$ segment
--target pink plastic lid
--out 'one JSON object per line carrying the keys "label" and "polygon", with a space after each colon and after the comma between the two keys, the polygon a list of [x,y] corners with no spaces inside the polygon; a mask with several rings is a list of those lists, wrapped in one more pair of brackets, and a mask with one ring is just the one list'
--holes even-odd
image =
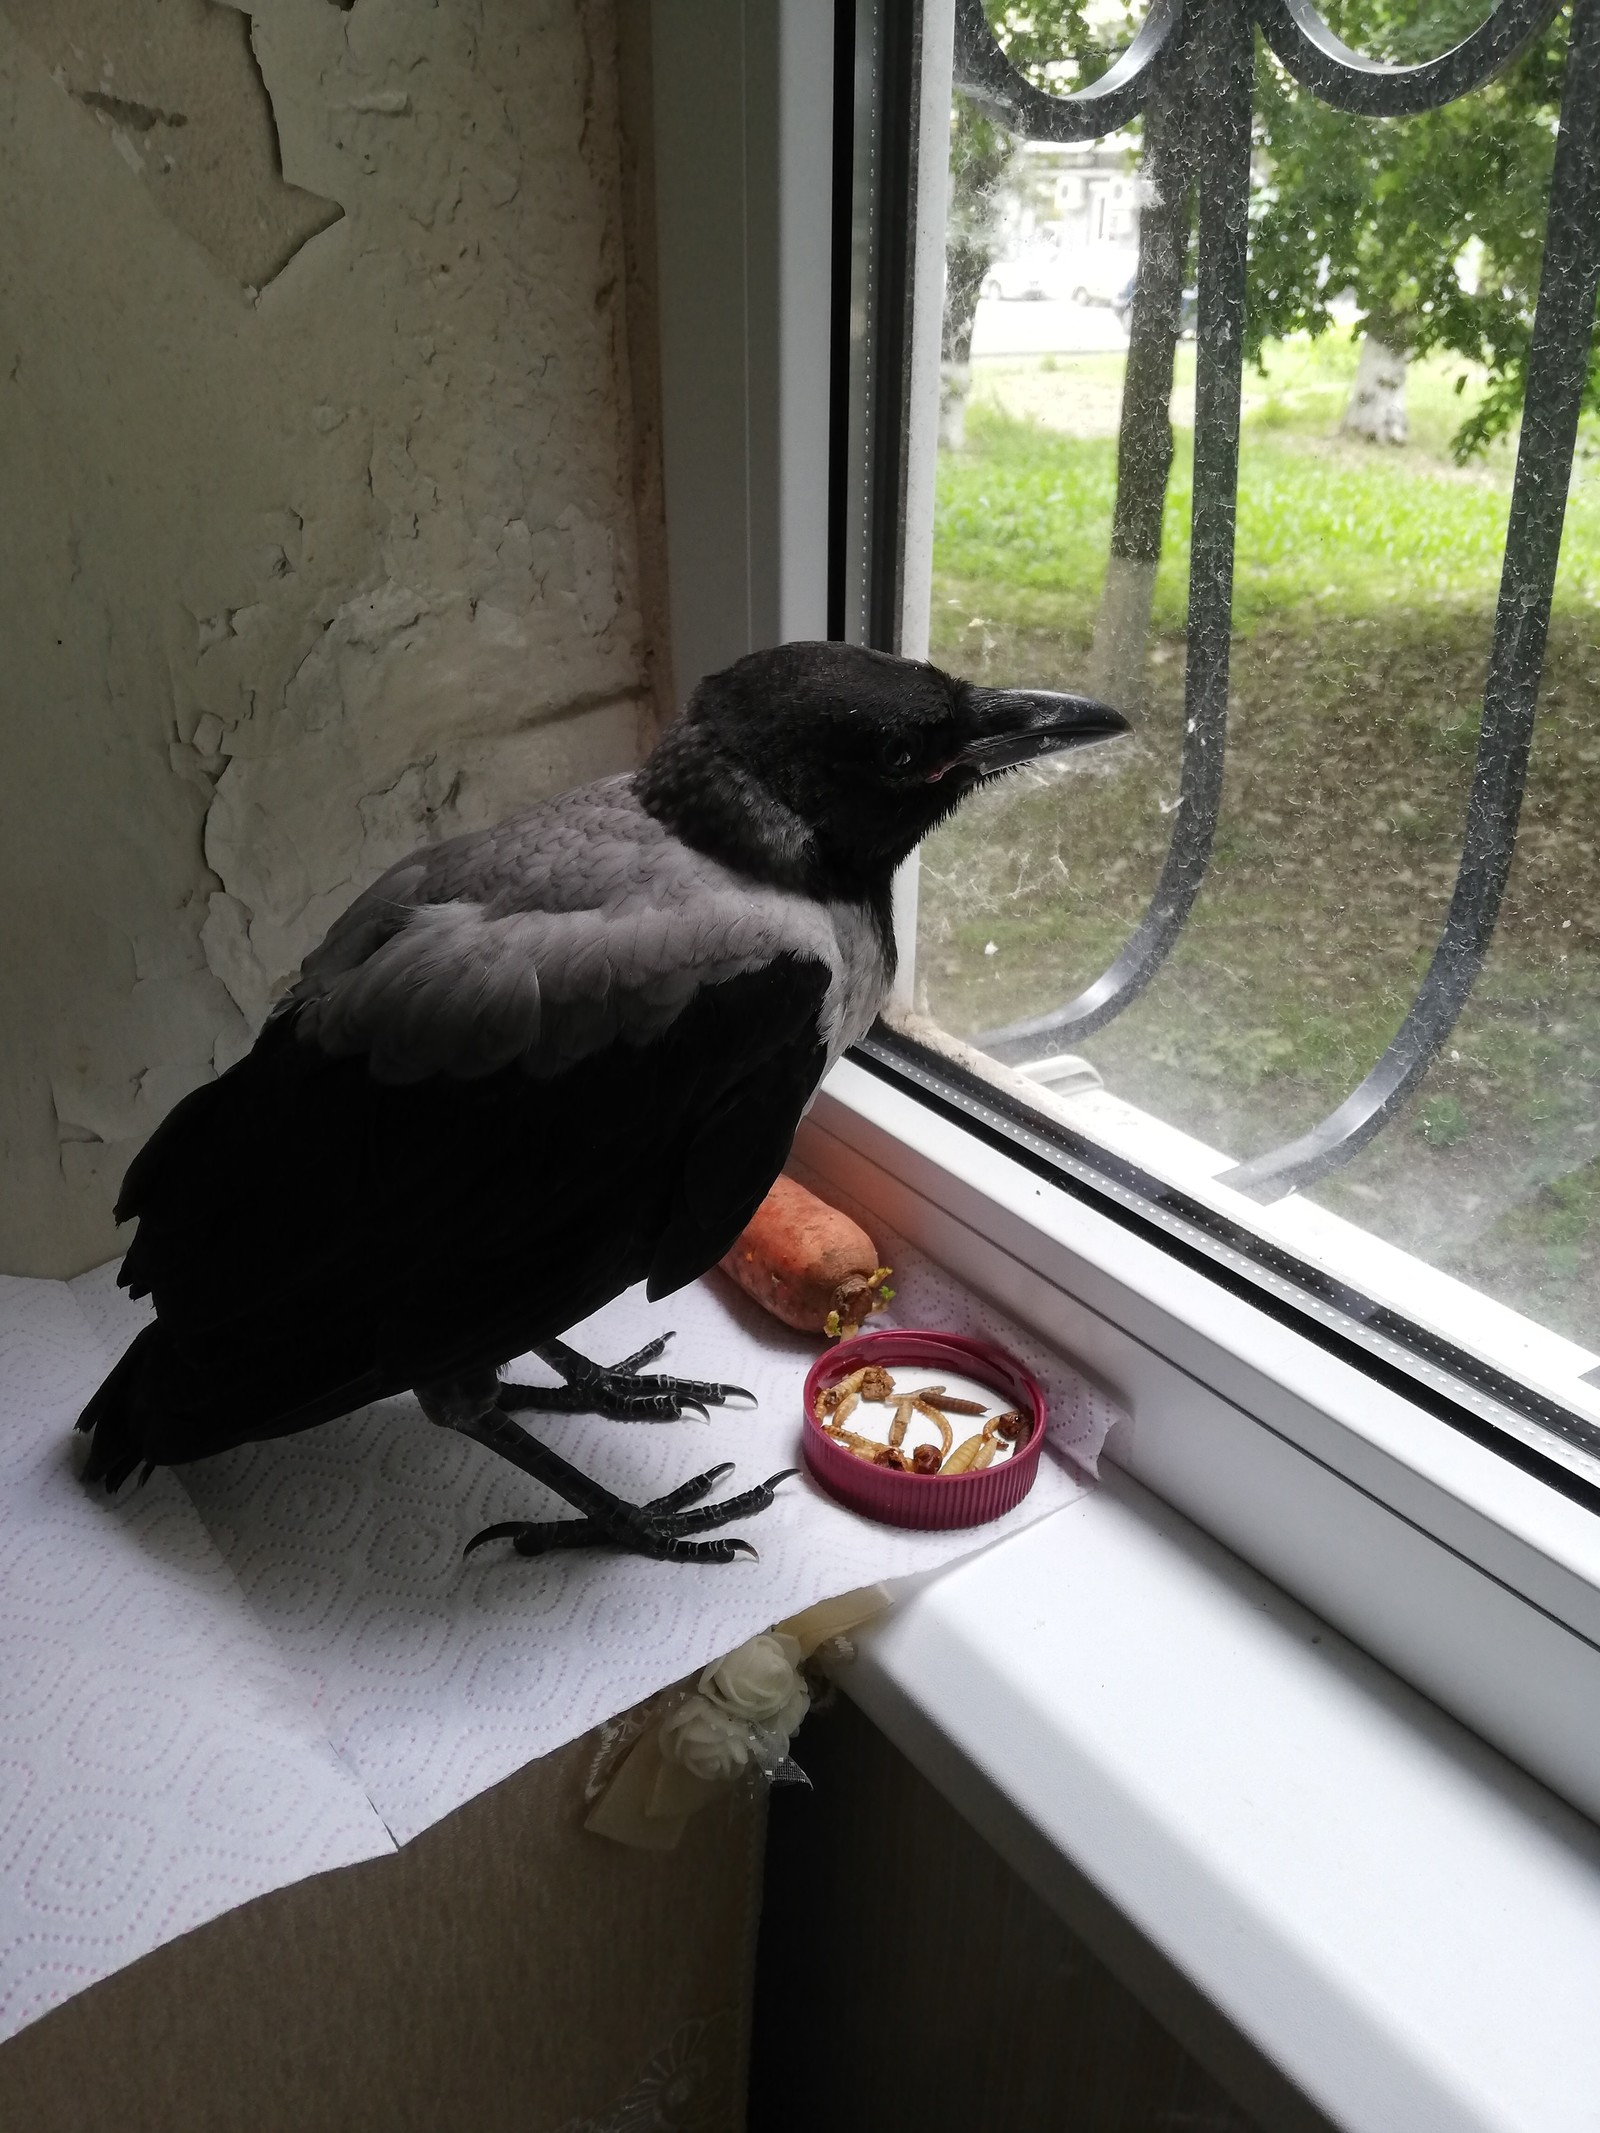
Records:
{"label": "pink plastic lid", "polygon": [[[1045,1435],[1046,1405],[1040,1384],[1015,1357],[996,1345],[976,1338],[929,1330],[887,1329],[844,1340],[820,1357],[808,1373],[803,1394],[803,1457],[814,1478],[840,1502],[878,1521],[923,1530],[957,1528],[988,1522],[1017,1506],[1033,1486]],[[817,1423],[814,1410],[817,1393],[870,1363],[887,1368],[931,1367],[956,1372],[991,1387],[1005,1404],[1031,1416],[1032,1430],[1006,1460],[977,1472],[958,1475],[924,1475],[876,1466],[833,1440]]]}

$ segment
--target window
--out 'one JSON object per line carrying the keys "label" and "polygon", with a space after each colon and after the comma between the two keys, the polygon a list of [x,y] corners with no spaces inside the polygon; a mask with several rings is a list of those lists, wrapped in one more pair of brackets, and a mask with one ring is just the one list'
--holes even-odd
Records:
{"label": "window", "polygon": [[[1251,749],[1287,745],[1261,652],[1276,641],[1250,570],[1263,513],[1243,510],[1233,612],[1212,597],[1201,662],[1231,654],[1226,768],[1211,842],[1148,986],[1099,1029],[1001,1046],[989,1032],[1060,1008],[1140,926],[1183,796],[1187,499],[1234,495],[1203,443],[1222,365],[1207,308],[1238,263],[1239,232],[1205,195],[1194,217],[1206,255],[1175,257],[1174,468],[1163,513],[1138,746],[1052,784],[998,789],[999,819],[964,848],[934,844],[900,911],[907,998],[820,1094],[804,1131],[803,1160],[1101,1375],[1135,1414],[1117,1463],[1592,1815],[1600,1815],[1600,1531],[1588,1442],[1594,1354],[1546,1318],[1385,1237],[1358,1194],[1335,1206],[1336,1182],[1253,1199],[1217,1176],[1318,1120],[1317,1091],[1269,1055],[1187,1078],[1159,1055],[1190,1035],[1275,1030],[1242,950],[1301,977],[1281,943],[1325,827],[1294,786],[1280,805],[1239,806]],[[990,69],[1009,64],[968,0],[715,0],[689,11],[659,0],[652,37],[663,438],[674,656],[681,686],[759,644],[829,634],[921,651],[973,667],[1026,653],[1019,679],[1085,681],[1103,587],[1134,271],[1152,230],[1143,68],[1176,10],[1154,6],[1121,64],[1099,77],[1096,127],[1030,145],[998,208],[1003,230],[975,308],[966,448],[938,446],[953,74],[983,30]],[[1281,558],[1318,556],[1305,496],[1341,454],[1406,481],[1418,458],[1304,440],[1305,410],[1269,348],[1265,381],[1244,367],[1243,495],[1275,463],[1304,477],[1279,516]],[[1339,611],[1309,576],[1278,673],[1316,665],[1339,733],[1375,692],[1343,681]],[[1245,42],[1232,0],[1197,0],[1180,56],[1203,69],[1209,122],[1193,129],[1214,191],[1219,153],[1215,65]],[[1071,896],[1030,906],[1039,875],[1002,871],[1012,806],[1058,823]],[[983,471],[1048,472],[1049,454],[1099,463],[1098,520],[1072,521],[1052,474],[1026,512]],[[1379,1056],[1411,997],[1391,982],[1357,1035],[1320,1062],[1341,1099]],[[1353,617],[1437,619],[1427,572],[1446,568],[1438,541],[1401,569],[1373,560],[1366,582],[1400,590]],[[1562,667],[1574,580],[1558,579],[1544,708],[1582,725],[1581,665]],[[1462,1139],[1414,1131],[1425,1082],[1347,1175],[1401,1143],[1411,1163],[1457,1161]],[[1503,14],[1427,81],[1452,90],[1545,18]],[[950,531],[972,478],[965,536],[1005,550],[987,598],[967,604]],[[1441,483],[1504,518],[1507,446],[1487,469],[1423,457]],[[1458,802],[1469,784],[1477,698],[1456,684],[1461,733],[1440,743]],[[1594,262],[1569,289],[1560,344],[1582,369]],[[1260,148],[1221,172],[1259,218],[1274,198]],[[1073,393],[1085,435],[990,390],[1005,375],[1010,392]],[[1504,529],[1496,518],[1478,550],[1492,590],[1467,617],[1486,646]],[[1539,728],[1516,866],[1540,851]],[[1128,241],[1100,242],[1097,200],[1120,179]],[[1451,287],[1489,273],[1488,232],[1449,261]],[[1564,243],[1590,243],[1596,217],[1588,192],[1563,217]],[[1254,27],[1255,98],[1285,81]],[[1351,920],[1381,950],[1386,905],[1350,902]],[[1370,721],[1372,757],[1397,742],[1396,717]],[[1255,0],[1257,19],[1296,51],[1272,0]],[[1063,318],[1102,346],[1051,346]],[[1582,430],[1568,528],[1585,509]],[[1564,1040],[1533,1026],[1547,1064]],[[1251,80],[1233,76],[1236,119]]]}
{"label": "window", "polygon": [[1077,1184],[1140,1198],[1179,1244],[1573,1501],[1600,1509],[1600,668],[1600,422],[1584,407],[1600,254],[1593,29],[1539,6],[1403,11],[1347,0],[1333,14],[1362,59],[1298,5],[1123,6],[926,6],[917,48],[905,8],[859,0],[853,30],[876,95],[857,106],[852,397],[835,526],[848,551],[834,626],[984,680],[1092,688],[1136,716],[1132,739],[1006,779],[927,843],[906,900],[907,998],[868,1058],[1006,1136],[1043,1134]]}

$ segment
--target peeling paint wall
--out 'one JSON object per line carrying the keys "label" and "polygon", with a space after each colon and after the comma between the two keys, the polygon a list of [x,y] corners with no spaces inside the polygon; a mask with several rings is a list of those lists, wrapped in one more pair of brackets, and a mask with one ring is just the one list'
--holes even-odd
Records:
{"label": "peeling paint wall", "polygon": [[[109,1209],[130,1154],[177,1096],[238,1056],[301,957],[355,890],[416,842],[489,820],[538,795],[637,760],[654,728],[661,662],[641,619],[639,493],[650,485],[631,399],[625,320],[629,314],[616,25],[606,0],[255,0],[0,0],[0,981],[0,1269],[67,1274],[115,1248]],[[660,533],[645,524],[646,582]]]}

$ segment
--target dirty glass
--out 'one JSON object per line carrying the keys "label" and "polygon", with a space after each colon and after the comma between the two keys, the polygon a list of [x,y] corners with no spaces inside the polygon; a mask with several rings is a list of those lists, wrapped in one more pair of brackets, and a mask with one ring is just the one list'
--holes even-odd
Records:
{"label": "dirty glass", "polygon": [[[1344,1105],[1403,1029],[1439,945],[1462,857],[1507,532],[1568,38],[1564,14],[1477,87],[1409,117],[1330,108],[1252,36],[1244,340],[1222,792],[1196,895],[1145,984],[1079,1031],[1027,1033],[1111,968],[1148,919],[1187,798],[1183,788],[1197,376],[1197,231],[1208,211],[1180,74],[1205,58],[1168,52],[1154,101],[1097,138],[1028,138],[1028,112],[964,91],[960,26],[951,125],[929,655],[973,680],[1091,690],[1133,716],[1132,735],[998,781],[923,847],[916,924],[915,1014],[1018,1069],[1082,1124],[1168,1177],[1210,1179],[1295,1142]],[[1430,1038],[1431,1063],[1363,1144],[1336,1149],[1290,1200],[1281,1181],[1226,1204],[1282,1238],[1291,1207],[1325,1263],[1597,1415],[1585,1378],[1600,1350],[1600,422],[1584,393],[1523,800],[1501,825],[1511,862],[1488,948],[1459,1012]],[[986,23],[1016,76],[1053,94],[1083,87],[1130,45],[1143,17],[1118,6],[990,3]],[[1482,2],[1405,8],[1348,0],[1332,27],[1371,57],[1409,63],[1448,50],[1480,26]],[[1462,1286],[1408,1279],[1408,1262]],[[1141,278],[1162,291],[1139,311]]]}

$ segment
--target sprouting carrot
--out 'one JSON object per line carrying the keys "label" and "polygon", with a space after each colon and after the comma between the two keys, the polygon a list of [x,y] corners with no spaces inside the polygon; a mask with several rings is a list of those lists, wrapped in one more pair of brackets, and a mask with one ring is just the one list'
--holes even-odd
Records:
{"label": "sprouting carrot", "polygon": [[795,1328],[840,1337],[855,1333],[866,1316],[882,1308],[892,1293],[883,1286],[891,1270],[879,1265],[875,1248],[860,1226],[786,1176],[781,1176],[720,1265],[742,1288],[783,1322]]}

